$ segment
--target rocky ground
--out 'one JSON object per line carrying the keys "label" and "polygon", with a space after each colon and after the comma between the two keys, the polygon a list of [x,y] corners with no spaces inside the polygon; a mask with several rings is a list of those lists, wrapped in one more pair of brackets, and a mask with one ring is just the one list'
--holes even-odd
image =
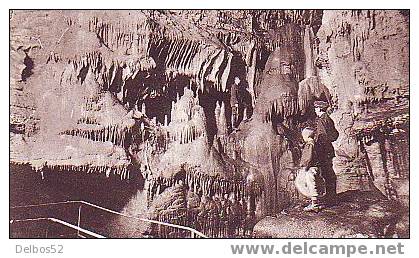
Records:
{"label": "rocky ground", "polygon": [[363,192],[361,191],[348,191],[339,194],[335,205],[326,208],[318,213],[314,212],[306,212],[302,211],[304,204],[297,205],[274,216],[267,217],[257,223],[253,232],[256,237],[281,238],[353,238],[364,237],[368,238],[387,237],[409,237],[409,231],[406,231],[406,220],[408,217],[408,211],[401,208],[400,204],[387,200],[379,193],[372,191]]}

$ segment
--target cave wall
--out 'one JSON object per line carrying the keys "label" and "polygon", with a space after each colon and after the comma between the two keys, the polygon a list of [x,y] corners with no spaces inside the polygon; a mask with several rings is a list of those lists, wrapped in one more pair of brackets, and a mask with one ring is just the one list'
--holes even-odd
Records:
{"label": "cave wall", "polygon": [[[341,146],[342,151],[346,150],[349,157],[355,154],[352,146],[344,142],[349,138],[347,129],[349,125],[344,123],[350,123],[356,118],[362,119],[367,114],[362,112],[365,107],[365,102],[371,102],[375,100],[390,101],[400,94],[402,96],[409,96],[409,26],[405,16],[398,11],[387,10],[389,11],[324,11],[322,24],[317,34],[319,41],[319,57],[317,61],[321,63],[320,76],[325,84],[331,91],[335,98],[336,111],[333,115],[342,135],[336,146]],[[352,113],[353,118],[343,120],[342,115],[348,112]]]}
{"label": "cave wall", "polygon": [[[409,91],[409,46],[408,17],[404,11],[312,11],[308,10],[232,11],[195,10],[173,11],[151,11],[13,11],[11,15],[11,127],[15,128],[11,135],[12,159],[44,165],[48,145],[58,139],[59,144],[51,151],[69,156],[57,163],[59,168],[83,170],[84,160],[73,157],[81,154],[73,149],[89,149],[89,156],[95,158],[95,150],[107,149],[109,153],[96,153],[101,166],[120,162],[117,173],[122,173],[131,164],[130,149],[122,142],[133,132],[133,106],[127,96],[143,78],[150,71],[156,72],[148,82],[140,85],[145,89],[141,96],[164,95],[164,100],[139,110],[143,119],[141,125],[135,129],[140,136],[139,149],[143,148],[146,127],[159,132],[164,146],[150,140],[155,149],[150,150],[159,164],[159,157],[168,145],[165,128],[169,124],[168,131],[172,130],[173,142],[182,141],[176,146],[186,151],[166,155],[170,161],[184,154],[178,162],[192,160],[196,163],[216,165],[230,174],[229,169],[255,181],[261,181],[268,189],[255,205],[258,218],[277,211],[288,205],[293,193],[288,187],[290,173],[287,165],[293,163],[287,144],[260,115],[279,105],[275,102],[283,89],[276,81],[277,75],[273,74],[269,84],[263,85],[269,54],[288,44],[295,56],[291,58],[296,67],[294,87],[308,76],[315,76],[316,80],[306,81],[305,88],[311,83],[319,85],[317,77],[332,93],[332,117],[340,133],[336,146],[335,170],[339,173],[351,173],[360,157],[359,140],[351,131],[353,127],[377,118],[377,114],[390,110],[404,111]],[[215,142],[220,141],[220,147],[212,148],[207,139],[210,112],[199,107],[198,119],[172,120],[175,104],[182,96],[190,98],[195,105],[214,90],[224,95],[232,79],[237,74],[244,76],[257,111],[252,121],[241,126],[242,131],[231,137],[226,136],[229,104],[223,96],[214,105]],[[381,147],[374,143],[366,148],[378,188],[384,192],[388,177],[384,172]],[[298,115],[302,103],[297,103],[296,90],[285,91],[292,95],[288,117]],[[297,60],[310,60],[305,54],[308,48],[312,52],[316,70]],[[201,146],[206,160],[198,156],[190,146]],[[47,142],[43,149],[26,142]],[[92,171],[108,175],[108,169],[93,169]],[[310,33],[311,46],[303,45],[305,39]],[[138,163],[144,162],[141,150],[137,158]],[[99,130],[91,131],[92,124],[97,124]],[[365,165],[361,164],[362,173],[367,173]],[[25,127],[24,134],[20,132],[23,123]],[[348,189],[344,184],[340,191]],[[151,118],[159,113],[157,120]],[[136,207],[136,198],[131,206]]]}
{"label": "cave wall", "polygon": [[[390,117],[408,113],[409,83],[409,16],[405,11],[391,10],[381,10],[335,11],[329,10],[323,12],[322,24],[316,34],[319,41],[317,64],[322,81],[331,91],[334,101],[334,111],[331,115],[341,136],[335,143],[337,156],[334,162],[335,170],[339,173],[343,173],[348,170],[348,163],[364,155],[359,151],[359,142],[352,132],[355,127],[362,127],[374,120],[378,121]],[[383,193],[385,177],[381,153],[374,144],[367,150],[372,161],[372,170],[376,178],[375,182]]]}

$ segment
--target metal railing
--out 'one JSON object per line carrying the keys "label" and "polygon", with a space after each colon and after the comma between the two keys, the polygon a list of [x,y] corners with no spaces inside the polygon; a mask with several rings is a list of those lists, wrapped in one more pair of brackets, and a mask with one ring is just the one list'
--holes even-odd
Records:
{"label": "metal railing", "polygon": [[14,222],[32,221],[47,220],[52,221],[73,229],[77,230],[77,237],[84,237],[79,233],[81,232],[93,237],[98,237],[99,235],[102,239],[104,236],[83,228],[81,226],[82,206],[85,205],[103,211],[107,213],[148,223],[155,224],[153,225],[168,227],[177,230],[182,230],[188,232],[191,238],[207,238],[207,236],[196,230],[192,228],[180,225],[173,224],[149,219],[141,218],[125,214],[109,209],[84,201],[64,201],[60,202],[56,202],[29,205],[17,206],[10,207],[11,210],[26,208],[32,208],[47,207],[66,204],[78,204],[78,212],[77,225],[72,224],[56,218],[48,216],[46,217],[35,218],[15,219],[16,220],[11,219],[11,225],[13,221]]}
{"label": "metal railing", "polygon": [[103,236],[94,232],[82,228],[78,226],[76,226],[64,221],[56,218],[48,217],[50,218],[36,218],[26,219],[10,220],[10,224],[22,222],[27,222],[46,221],[50,221],[64,226],[72,229],[77,230],[77,235],[78,237],[82,237],[85,238],[79,233],[81,232],[95,238],[107,238]]}

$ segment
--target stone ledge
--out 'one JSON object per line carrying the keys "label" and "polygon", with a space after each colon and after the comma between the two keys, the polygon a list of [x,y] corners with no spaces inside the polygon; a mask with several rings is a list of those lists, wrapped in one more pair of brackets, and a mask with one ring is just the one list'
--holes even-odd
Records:
{"label": "stone ledge", "polygon": [[[253,232],[255,237],[266,238],[335,238],[350,237],[348,238],[361,237],[375,238],[382,237],[408,237],[408,219],[404,221],[407,225],[397,225],[402,217],[408,217],[407,212],[403,210],[399,204],[394,201],[388,200],[378,193],[371,191],[366,192],[356,191],[346,191],[338,195],[338,204],[332,207],[325,209],[318,213],[306,212],[302,211],[303,204],[298,205],[273,217],[269,216],[263,219],[256,224]],[[407,229],[405,232],[396,232],[401,228]]]}

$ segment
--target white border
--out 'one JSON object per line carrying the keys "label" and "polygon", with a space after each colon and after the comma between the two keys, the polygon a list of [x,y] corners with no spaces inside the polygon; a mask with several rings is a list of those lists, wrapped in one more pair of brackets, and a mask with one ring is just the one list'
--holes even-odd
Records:
{"label": "white border", "polygon": [[[109,9],[132,8],[153,9],[157,8],[170,9],[179,9],[183,8],[196,9],[211,8],[234,9],[309,9],[313,8],[326,9],[344,9],[348,8],[357,9],[411,9],[411,86],[411,95],[413,100],[411,104],[411,200],[411,240],[401,240],[406,246],[407,255],[418,255],[418,239],[417,235],[419,231],[416,220],[418,213],[418,207],[415,199],[418,195],[418,177],[415,170],[419,168],[417,150],[418,142],[415,132],[419,132],[417,123],[415,119],[418,109],[418,101],[414,101],[418,93],[417,61],[419,57],[416,45],[418,38],[417,24],[419,24],[417,17],[418,11],[413,1],[388,0],[374,1],[359,0],[341,1],[318,1],[302,0],[286,1],[282,0],[272,1],[264,1],[260,0],[252,1],[221,0],[199,1],[172,1],[168,0],[158,1],[134,1],[74,0],[70,1],[44,0],[35,1],[23,0],[15,1],[3,1],[1,12],[1,48],[1,73],[2,85],[0,114],[2,123],[0,124],[1,148],[1,162],[3,169],[0,173],[0,193],[2,212],[0,216],[2,257],[16,256],[14,250],[16,244],[28,245],[33,244],[40,245],[61,244],[65,246],[64,253],[61,257],[93,256],[117,257],[226,257],[231,255],[229,244],[281,244],[286,243],[290,240],[169,240],[132,239],[112,240],[12,240],[8,239],[9,228],[8,219],[9,196],[8,179],[8,116],[9,76],[8,72],[9,48],[8,36],[9,32],[8,22],[9,16],[8,9],[53,8],[66,9],[70,8],[83,9]],[[291,240],[294,243],[302,243],[306,241],[317,244],[344,243],[354,243],[371,245],[387,243],[396,243],[400,240],[328,240]],[[28,255],[32,257],[41,257],[46,255]],[[385,257],[394,255],[379,255]],[[17,256],[25,256],[21,254]]]}

